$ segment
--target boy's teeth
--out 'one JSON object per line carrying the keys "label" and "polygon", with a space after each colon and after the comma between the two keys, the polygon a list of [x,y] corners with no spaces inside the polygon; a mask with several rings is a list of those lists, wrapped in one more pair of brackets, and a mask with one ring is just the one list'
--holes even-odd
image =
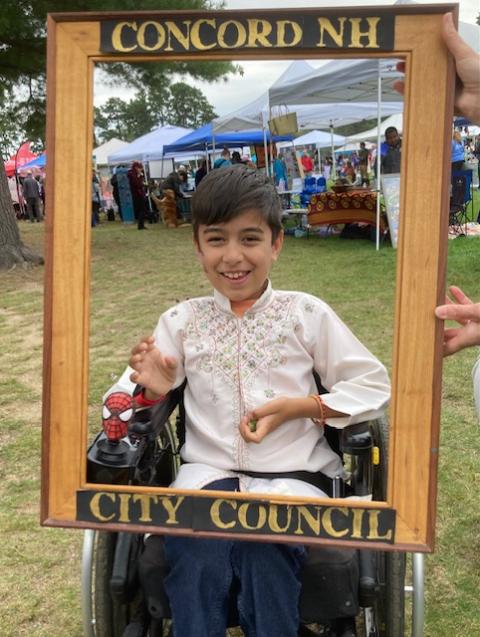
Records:
{"label": "boy's teeth", "polygon": [[225,276],[229,277],[227,278],[237,279],[243,276],[244,276],[245,273],[243,272],[238,272],[234,273],[225,273]]}

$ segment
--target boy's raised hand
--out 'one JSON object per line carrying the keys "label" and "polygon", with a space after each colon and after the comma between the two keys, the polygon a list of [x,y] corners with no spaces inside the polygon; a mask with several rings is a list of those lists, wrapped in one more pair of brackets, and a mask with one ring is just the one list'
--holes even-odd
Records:
{"label": "boy's raised hand", "polygon": [[146,388],[151,394],[145,396],[151,399],[165,395],[171,390],[176,377],[177,362],[175,358],[162,355],[156,346],[154,336],[142,338],[132,349],[129,364],[135,371],[130,376],[130,380]]}

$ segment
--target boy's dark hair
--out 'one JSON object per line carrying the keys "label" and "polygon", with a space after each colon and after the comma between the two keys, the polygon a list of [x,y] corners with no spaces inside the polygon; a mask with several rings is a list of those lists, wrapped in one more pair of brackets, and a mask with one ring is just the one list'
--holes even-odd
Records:
{"label": "boy's dark hair", "polygon": [[200,183],[191,200],[192,221],[195,240],[198,240],[199,225],[209,225],[228,222],[248,210],[256,210],[272,231],[272,242],[276,239],[282,229],[281,216],[281,204],[274,185],[269,178],[260,172],[241,164],[236,164],[211,171]]}

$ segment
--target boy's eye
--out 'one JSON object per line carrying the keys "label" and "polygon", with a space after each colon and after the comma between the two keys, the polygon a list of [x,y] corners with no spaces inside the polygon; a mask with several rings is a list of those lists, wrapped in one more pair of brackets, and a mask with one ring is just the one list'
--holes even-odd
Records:
{"label": "boy's eye", "polygon": [[220,243],[223,239],[223,237],[219,236],[209,236],[207,240],[208,243],[214,243],[212,244]]}
{"label": "boy's eye", "polygon": [[243,241],[248,244],[258,243],[260,241],[260,237],[256,236],[248,236],[244,237]]}

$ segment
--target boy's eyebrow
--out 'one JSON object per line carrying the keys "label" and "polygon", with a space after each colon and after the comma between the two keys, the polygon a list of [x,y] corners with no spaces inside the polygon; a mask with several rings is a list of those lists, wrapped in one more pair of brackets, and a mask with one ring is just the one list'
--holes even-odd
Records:
{"label": "boy's eyebrow", "polygon": [[[219,233],[217,232],[225,233],[225,228],[221,226],[208,226],[202,230],[203,234],[214,233]],[[243,233],[254,233],[263,234],[264,230],[257,226],[252,227],[242,228],[241,231]]]}

